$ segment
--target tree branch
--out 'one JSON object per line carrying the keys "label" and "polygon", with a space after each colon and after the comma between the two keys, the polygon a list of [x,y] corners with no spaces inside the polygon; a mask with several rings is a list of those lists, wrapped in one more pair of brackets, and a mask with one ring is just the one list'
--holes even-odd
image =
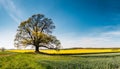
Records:
{"label": "tree branch", "polygon": [[40,47],[44,47],[50,49],[57,49],[55,48],[49,47],[44,45],[40,45]]}

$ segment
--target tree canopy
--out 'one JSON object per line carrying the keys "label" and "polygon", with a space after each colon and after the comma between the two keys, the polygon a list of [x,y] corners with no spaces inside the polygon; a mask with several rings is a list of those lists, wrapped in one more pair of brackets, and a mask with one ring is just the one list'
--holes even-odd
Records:
{"label": "tree canopy", "polygon": [[29,18],[25,21],[21,22],[19,26],[18,27],[15,39],[14,41],[15,47],[24,47],[29,46],[31,45],[35,47],[35,52],[39,52],[39,47],[43,47],[51,49],[59,49],[61,45],[60,41],[54,36],[53,37],[52,32],[55,28],[55,26],[52,20],[52,19],[47,18],[42,14],[34,14],[36,15],[31,15],[33,16]]}

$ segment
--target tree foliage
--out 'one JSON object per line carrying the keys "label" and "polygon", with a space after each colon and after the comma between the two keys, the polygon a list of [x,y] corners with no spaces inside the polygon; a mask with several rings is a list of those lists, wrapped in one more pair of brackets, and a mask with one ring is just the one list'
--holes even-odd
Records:
{"label": "tree foliage", "polygon": [[23,47],[23,46],[25,47],[30,45],[35,46],[35,48],[44,47],[54,49],[59,49],[60,47],[60,41],[54,36],[52,34],[53,29],[55,29],[55,26],[52,20],[48,18],[47,18],[42,14],[37,14],[35,15],[34,15],[27,20],[20,23],[20,25],[18,27],[16,37],[14,41],[15,47]]}

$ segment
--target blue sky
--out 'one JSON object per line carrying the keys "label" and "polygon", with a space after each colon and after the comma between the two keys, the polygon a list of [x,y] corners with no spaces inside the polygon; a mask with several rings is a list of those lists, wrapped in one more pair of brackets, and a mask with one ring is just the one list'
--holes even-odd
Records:
{"label": "blue sky", "polygon": [[20,22],[25,20],[34,14],[39,14],[37,13],[43,14],[47,17],[52,19],[56,26],[56,28],[53,32],[53,35],[56,35],[60,40],[62,44],[63,48],[76,47],[120,47],[120,24],[120,1],[118,0],[0,0],[0,17],[1,15],[0,22],[0,43],[0,47],[10,48],[14,48],[13,41],[15,37],[14,37],[16,33],[17,28],[20,23]]}

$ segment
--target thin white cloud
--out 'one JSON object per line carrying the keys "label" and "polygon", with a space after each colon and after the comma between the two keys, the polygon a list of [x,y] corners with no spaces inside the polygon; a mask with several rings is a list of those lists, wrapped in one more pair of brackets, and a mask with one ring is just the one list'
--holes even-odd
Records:
{"label": "thin white cloud", "polygon": [[[22,16],[22,12],[18,6],[16,6],[14,2],[12,1],[14,0],[0,0],[0,10],[3,10],[4,9],[7,14],[14,20],[16,24],[19,24],[21,22]],[[16,31],[15,33],[16,30],[5,30],[0,32],[2,32],[0,35],[0,48],[3,47],[8,49],[13,48],[14,48],[14,41],[15,35]]]}
{"label": "thin white cloud", "polygon": [[8,14],[16,23],[20,23],[22,15],[21,17],[21,10],[19,10],[18,6],[17,8],[14,2],[12,1],[14,0],[0,0],[0,6],[1,4],[2,8],[4,8],[4,9]]}
{"label": "thin white cloud", "polygon": [[7,30],[1,31],[3,33],[1,34],[0,35],[0,48],[3,47],[6,49],[10,49],[14,48],[14,41],[15,35],[15,31]]}
{"label": "thin white cloud", "polygon": [[107,35],[111,36],[115,35],[113,36],[120,36],[120,31],[110,31],[112,32],[107,32],[102,35]]}
{"label": "thin white cloud", "polygon": [[63,48],[71,48],[76,47],[91,48],[105,48],[116,47],[120,47],[120,30],[119,29],[115,29],[117,30],[106,31],[95,34],[92,32],[90,32],[94,34],[90,36],[85,35],[87,36],[82,37],[78,35],[79,36],[73,35],[69,34],[71,33],[67,34],[59,35],[58,38],[59,40],[60,38]]}

